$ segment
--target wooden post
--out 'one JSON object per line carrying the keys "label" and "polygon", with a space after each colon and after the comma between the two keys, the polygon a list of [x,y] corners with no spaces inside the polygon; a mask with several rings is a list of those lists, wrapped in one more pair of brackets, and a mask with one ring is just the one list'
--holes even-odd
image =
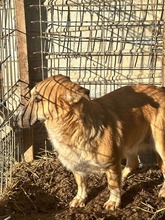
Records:
{"label": "wooden post", "polygon": [[163,17],[164,26],[163,27],[163,45],[162,60],[162,86],[165,86],[165,7],[164,5],[164,10],[162,9],[164,14]]}
{"label": "wooden post", "polygon": [[[20,75],[20,80],[24,83],[21,83],[20,88],[22,99],[21,101],[23,105],[24,104],[26,103],[25,95],[28,91],[27,86],[30,82],[29,68],[28,61],[27,41],[26,27],[25,14],[24,0],[15,0],[16,12],[16,27],[17,31],[18,51],[18,59]],[[33,133],[32,129],[26,129],[24,130],[23,131],[23,155],[26,162],[30,162],[34,159],[33,148]]]}
{"label": "wooden post", "polygon": [[[24,0],[25,13],[26,23],[27,41],[28,57],[28,65],[30,76],[30,83],[32,87],[36,85],[36,83],[41,81],[42,80],[47,77],[47,72],[45,67],[47,66],[47,60],[44,54],[45,49],[47,48],[43,48],[43,42],[44,40],[44,46],[46,43],[46,39],[43,40],[43,34],[47,29],[47,24],[43,21],[47,21],[47,17],[46,8],[44,5],[45,0]],[[45,141],[47,134],[43,125],[42,125],[38,123],[33,126],[33,133],[34,139],[33,137],[34,151],[35,155],[42,149],[40,148],[45,148]]]}

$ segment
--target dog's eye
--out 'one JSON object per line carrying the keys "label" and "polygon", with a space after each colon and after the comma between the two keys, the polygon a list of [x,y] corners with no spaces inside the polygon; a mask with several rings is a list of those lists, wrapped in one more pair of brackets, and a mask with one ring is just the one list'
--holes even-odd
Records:
{"label": "dog's eye", "polygon": [[34,101],[37,103],[40,103],[38,102],[42,101],[42,99],[38,97],[35,97]]}

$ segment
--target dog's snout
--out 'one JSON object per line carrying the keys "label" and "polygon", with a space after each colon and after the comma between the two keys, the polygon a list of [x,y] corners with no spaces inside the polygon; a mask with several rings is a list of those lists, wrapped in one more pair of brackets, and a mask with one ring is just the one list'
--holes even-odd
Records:
{"label": "dog's snout", "polygon": [[25,106],[21,106],[21,108],[20,106],[17,112],[17,115],[16,113],[13,119],[16,124],[20,127],[23,127],[23,117],[25,110]]}
{"label": "dog's snout", "polygon": [[18,120],[18,114],[14,115],[13,116],[13,123],[16,124]]}

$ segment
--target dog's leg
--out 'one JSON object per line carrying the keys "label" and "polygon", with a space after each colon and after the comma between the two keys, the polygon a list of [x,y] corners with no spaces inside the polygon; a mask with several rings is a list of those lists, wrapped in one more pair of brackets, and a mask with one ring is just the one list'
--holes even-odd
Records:
{"label": "dog's leg", "polygon": [[155,127],[153,134],[153,136],[155,143],[155,148],[158,154],[159,154],[158,157],[158,163],[161,170],[164,178],[164,182],[162,188],[161,188],[159,193],[159,197],[161,197],[165,198],[165,134],[164,130],[159,128]]}
{"label": "dog's leg", "polygon": [[136,154],[128,154],[126,157],[126,165],[122,172],[122,182],[124,182],[124,181],[129,174],[139,166],[139,163],[138,158]]}
{"label": "dog's leg", "polygon": [[86,185],[85,176],[80,175],[74,172],[74,174],[73,172],[78,188],[77,194],[70,203],[70,207],[84,207],[85,205],[85,200],[87,196],[86,189]]}
{"label": "dog's leg", "polygon": [[120,206],[121,200],[121,168],[120,163],[118,166],[114,167],[112,167],[106,172],[108,184],[108,187],[110,191],[110,196],[108,200],[104,205],[104,208],[107,210],[114,210]]}
{"label": "dog's leg", "polygon": [[[159,193],[159,197],[161,197],[165,198],[165,156],[164,154],[164,159],[162,159],[163,157],[158,155],[158,164],[162,172],[164,178],[164,182],[162,188],[161,188]],[[163,151],[164,153],[165,155],[165,151]]]}

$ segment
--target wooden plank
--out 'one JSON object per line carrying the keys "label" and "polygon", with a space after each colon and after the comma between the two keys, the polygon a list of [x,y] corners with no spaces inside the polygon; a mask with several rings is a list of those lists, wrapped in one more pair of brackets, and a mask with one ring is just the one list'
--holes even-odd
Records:
{"label": "wooden plank", "polygon": [[[18,51],[18,59],[20,75],[20,79],[23,83],[20,84],[21,96],[22,97],[21,102],[24,105],[26,102],[25,95],[26,95],[28,91],[27,84],[30,84],[30,79],[29,70],[28,59],[27,40],[26,26],[25,17],[25,13],[24,0],[15,0],[16,12],[16,27],[17,31]],[[33,146],[33,133],[32,129],[24,129],[23,132],[23,157],[26,162],[30,162],[34,159]]]}

